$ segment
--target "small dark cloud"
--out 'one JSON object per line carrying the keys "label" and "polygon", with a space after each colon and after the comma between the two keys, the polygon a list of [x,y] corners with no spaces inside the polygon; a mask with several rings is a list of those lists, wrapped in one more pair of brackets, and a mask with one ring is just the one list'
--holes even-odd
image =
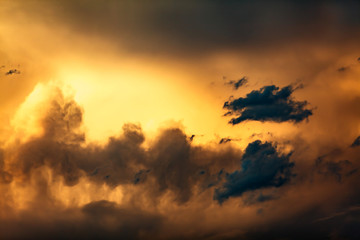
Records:
{"label": "small dark cloud", "polygon": [[312,115],[312,110],[305,108],[309,104],[305,101],[296,101],[292,99],[291,95],[295,90],[291,85],[287,86],[280,89],[274,85],[262,87],[260,90],[254,90],[247,94],[245,98],[241,97],[237,99],[225,102],[223,108],[229,110],[224,116],[233,115],[239,115],[236,117],[231,119],[228,123],[235,125],[247,120],[263,121],[286,122],[284,121],[300,122]]}
{"label": "small dark cloud", "polygon": [[221,141],[220,139],[219,144],[223,144],[233,141],[238,141],[241,139],[236,139],[230,138],[226,137],[228,138],[221,138]]}
{"label": "small dark cloud", "polygon": [[221,141],[220,139],[219,144],[224,144],[233,140],[230,138],[221,138]]}
{"label": "small dark cloud", "polygon": [[360,62],[360,57],[356,60],[359,62]]}
{"label": "small dark cloud", "polygon": [[250,193],[250,194],[244,198],[244,203],[247,205],[251,205],[255,204],[262,203],[276,199],[276,197],[272,194],[263,194],[262,192],[258,193],[258,192]]}
{"label": "small dark cloud", "polygon": [[193,141],[194,137],[196,136],[194,134],[190,136],[189,139],[191,141]]}
{"label": "small dark cloud", "polygon": [[147,175],[150,171],[148,168],[147,170],[141,169],[140,171],[135,174],[134,179],[134,184],[139,184],[137,183],[142,182],[146,180]]}
{"label": "small dark cloud", "polygon": [[317,172],[326,176],[335,176],[335,177],[338,182],[341,182],[344,176],[349,176],[351,175],[357,171],[357,169],[354,169],[354,167],[351,162],[347,160],[333,161],[329,160],[325,160],[325,156],[323,157],[319,157],[316,161],[315,165],[316,163]]}
{"label": "small dark cloud", "polygon": [[4,74],[6,75],[18,74],[22,73],[18,70],[16,69],[13,69],[9,70],[9,71]]}
{"label": "small dark cloud", "polygon": [[267,142],[263,143],[261,141],[257,140],[248,145],[242,158],[241,169],[227,175],[225,183],[219,188],[215,189],[214,199],[221,203],[230,197],[241,196],[244,192],[271,187],[279,187],[288,182],[294,176],[291,171],[295,164],[290,162],[291,153],[286,155],[280,155],[272,144]]}
{"label": "small dark cloud", "polygon": [[205,170],[201,170],[199,173],[201,175],[203,175],[207,172]]}
{"label": "small dark cloud", "polygon": [[236,81],[235,80],[231,80],[225,83],[225,84],[233,86],[234,90],[236,90],[247,83],[248,81],[246,77],[244,77]]}
{"label": "small dark cloud", "polygon": [[352,147],[356,147],[360,146],[360,136],[358,136],[354,141],[351,146]]}
{"label": "small dark cloud", "polygon": [[341,67],[336,70],[339,72],[344,72],[348,70],[350,68],[348,67]]}

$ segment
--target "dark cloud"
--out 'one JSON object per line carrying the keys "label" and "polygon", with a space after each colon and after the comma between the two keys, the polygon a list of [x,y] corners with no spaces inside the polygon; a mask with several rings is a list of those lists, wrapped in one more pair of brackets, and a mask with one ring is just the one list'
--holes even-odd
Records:
{"label": "dark cloud", "polygon": [[7,184],[7,183],[11,183],[12,179],[12,175],[6,171],[4,169],[4,164],[5,166],[4,159],[4,152],[0,147],[0,184],[4,183]]}
{"label": "dark cloud", "polygon": [[233,140],[230,138],[221,138],[221,141],[220,139],[219,144],[224,144]]}
{"label": "dark cloud", "polygon": [[236,81],[235,80],[231,80],[226,83],[228,85],[232,85],[235,90],[236,90],[247,83],[248,81],[246,77],[244,77]]}
{"label": "dark cloud", "polygon": [[341,67],[336,70],[339,72],[344,72],[348,70],[350,68],[348,67]]}
{"label": "dark cloud", "polygon": [[[358,228],[360,224],[359,220],[360,214],[359,210],[347,211],[332,219],[321,221],[314,221],[314,217],[319,217],[322,215],[321,210],[314,208],[310,210],[306,211],[292,219],[284,218],[283,220],[258,227],[249,231],[241,236],[244,239],[255,240],[267,238],[272,240],[283,239],[299,240],[304,239],[344,239],[355,240],[360,237],[360,232]],[[236,240],[240,238],[228,238]]]}
{"label": "dark cloud", "polygon": [[360,136],[356,138],[352,144],[351,147],[356,147],[360,146]]}
{"label": "dark cloud", "polygon": [[260,90],[254,90],[247,94],[245,98],[239,98],[225,102],[223,108],[229,110],[225,115],[234,114],[239,116],[231,119],[228,123],[235,125],[247,120],[263,121],[286,122],[284,121],[300,122],[312,115],[312,110],[304,108],[309,104],[305,101],[294,101],[291,96],[295,89],[291,86],[287,86],[280,89],[274,85],[262,87]]}
{"label": "dark cloud", "polygon": [[38,214],[29,212],[22,213],[18,218],[0,219],[0,235],[1,239],[22,239],[26,240],[41,239],[133,239],[158,239],[158,232],[162,225],[164,220],[162,216],[135,209],[127,208],[122,208],[115,203],[103,200],[104,201],[92,202],[80,208],[75,208],[64,211],[51,209],[47,209],[47,213],[43,216],[45,209],[39,211]]}
{"label": "dark cloud", "polygon": [[196,136],[194,134],[190,136],[189,139],[191,141],[193,141],[194,137]]}
{"label": "dark cloud", "polygon": [[244,198],[244,202],[246,205],[250,205],[262,203],[276,199],[276,196],[273,194],[264,194],[261,192],[259,193],[255,192],[250,194],[248,194],[250,195]]}
{"label": "dark cloud", "polygon": [[221,168],[231,169],[235,166],[236,162],[240,160],[241,156],[241,151],[230,148],[220,151],[205,147],[192,147],[188,141],[186,135],[178,128],[165,130],[154,144],[149,150],[149,156],[151,163],[148,168],[151,169],[150,174],[156,178],[157,185],[152,185],[152,191],[165,192],[170,189],[175,195],[175,200],[181,203],[187,202],[193,194],[194,186],[199,185],[205,186],[207,183],[216,181],[216,174]]}
{"label": "dark cloud", "polygon": [[5,75],[20,74],[20,71],[16,69],[12,69],[10,70],[5,73]]}
{"label": "dark cloud", "polygon": [[215,189],[215,193],[214,198],[221,203],[222,202],[230,197],[240,196],[245,192],[264,188],[275,187],[279,187],[288,182],[293,175],[291,171],[295,164],[290,162],[291,153],[286,155],[280,155],[272,144],[267,142],[263,143],[261,141],[257,140],[247,146],[241,162],[241,170],[237,170],[227,175],[225,183],[219,188]]}
{"label": "dark cloud", "polygon": [[326,160],[326,156],[321,156],[323,157],[319,157],[316,161],[316,166],[318,173],[326,175],[330,175],[335,176],[336,180],[340,182],[342,181],[343,177],[347,177],[357,172],[359,170],[348,160],[342,160],[338,161]]}
{"label": "dark cloud", "polygon": [[28,10],[33,8],[33,15],[41,20],[48,19],[52,23],[60,21],[68,28],[80,34],[100,36],[106,39],[123,46],[129,51],[141,53],[160,54],[206,54],[216,51],[242,49],[266,49],[276,46],[288,45],[298,41],[313,43],[330,43],[346,42],[359,36],[357,30],[360,24],[359,10],[360,4],[356,1],[339,2],[335,1],[328,2],[322,1],[282,1],[270,2],[262,0],[254,1],[220,1],[216,0],[204,1],[150,1],[106,1],[99,5],[97,0],[83,1],[77,0],[73,1],[65,0],[60,3],[56,1],[38,1],[34,4],[25,4]]}

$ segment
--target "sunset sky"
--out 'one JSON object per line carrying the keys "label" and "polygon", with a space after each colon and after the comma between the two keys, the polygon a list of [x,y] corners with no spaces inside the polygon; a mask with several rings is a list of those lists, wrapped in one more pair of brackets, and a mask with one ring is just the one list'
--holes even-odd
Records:
{"label": "sunset sky", "polygon": [[158,240],[175,239],[208,240],[307,239],[354,240],[360,237],[360,1],[330,1],[162,0],[0,0],[0,239],[145,239]]}

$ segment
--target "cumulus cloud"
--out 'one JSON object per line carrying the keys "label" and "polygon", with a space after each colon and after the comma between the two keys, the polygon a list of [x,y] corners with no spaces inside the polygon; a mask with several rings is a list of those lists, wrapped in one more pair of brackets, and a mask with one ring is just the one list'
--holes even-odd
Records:
{"label": "cumulus cloud", "polygon": [[280,155],[272,144],[267,142],[263,143],[261,141],[257,140],[248,145],[242,158],[241,165],[241,170],[237,170],[227,175],[225,183],[221,187],[216,189],[215,192],[214,199],[218,200],[220,203],[229,198],[230,197],[241,196],[244,192],[271,187],[279,187],[288,182],[294,176],[291,171],[294,166],[294,163],[290,162],[291,153],[286,155]]}
{"label": "cumulus cloud", "polygon": [[41,120],[43,134],[31,138],[25,142],[15,144],[9,154],[11,161],[7,164],[10,172],[3,170],[4,162],[4,154],[0,154],[0,175],[2,182],[11,183],[13,174],[24,181],[29,181],[40,168],[45,167],[50,168],[55,176],[61,177],[67,186],[74,186],[78,184],[81,178],[85,178],[95,183],[105,184],[112,188],[121,185],[135,185],[140,188],[144,187],[149,197],[155,200],[165,194],[171,192],[175,201],[181,204],[190,200],[197,185],[205,186],[207,182],[212,182],[216,178],[214,174],[222,169],[231,170],[237,161],[241,160],[241,150],[230,147],[223,149],[218,149],[206,146],[193,146],[188,136],[180,128],[171,128],[163,130],[149,147],[144,148],[145,137],[140,126],[135,124],[124,124],[122,134],[110,137],[104,145],[93,143],[86,143],[86,136],[81,127],[83,110],[73,99],[65,98],[59,90],[46,111],[46,115]]}
{"label": "cumulus cloud", "polygon": [[286,122],[284,121],[300,122],[312,115],[312,110],[305,108],[309,104],[305,101],[294,101],[291,95],[294,91],[293,86],[287,86],[280,89],[274,85],[262,87],[260,90],[254,90],[246,95],[246,97],[241,97],[237,99],[225,102],[223,108],[228,110],[225,116],[232,115],[239,115],[236,117],[231,119],[228,123],[235,125],[247,120],[263,121]]}

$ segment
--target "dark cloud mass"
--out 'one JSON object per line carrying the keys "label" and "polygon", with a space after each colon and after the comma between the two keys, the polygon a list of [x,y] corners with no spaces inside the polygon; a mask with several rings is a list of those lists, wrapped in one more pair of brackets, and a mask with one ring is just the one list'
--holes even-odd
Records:
{"label": "dark cloud mass", "polygon": [[1,225],[0,228],[1,231],[0,236],[3,239],[13,239],[20,240],[27,239],[31,240],[40,239],[93,239],[129,239],[133,240],[138,239],[158,239],[158,232],[163,222],[163,218],[159,215],[145,212],[135,209],[125,209],[113,202],[103,200],[90,203],[79,209],[70,209],[66,211],[49,211],[46,217],[39,215],[33,215],[29,213],[22,213],[19,219],[14,218],[3,221],[0,220]]}
{"label": "dark cloud mass", "polygon": [[246,149],[241,161],[241,169],[227,175],[226,180],[222,187],[215,190],[214,199],[218,200],[220,203],[229,198],[235,196],[241,196],[244,192],[269,187],[279,187],[288,182],[293,175],[291,171],[295,163],[291,163],[289,159],[292,154],[280,155],[274,147],[268,142],[263,143],[258,140],[249,144]]}
{"label": "dark cloud mass", "polygon": [[48,1],[37,1],[37,4],[23,3],[36,17],[43,16],[48,20],[58,19],[75,32],[89,36],[101,36],[118,44],[133,52],[152,54],[176,54],[201,55],[224,50],[247,49],[251,48],[260,49],[289,45],[299,41],[308,43],[333,44],[340,42],[347,42],[354,40],[348,36],[359,36],[356,30],[360,24],[360,18],[358,14],[360,5],[357,1],[332,1],[327,4],[323,1],[228,1],[211,0],[207,1],[178,1],[174,0],[166,1],[157,0],[149,2],[141,0],[137,1],[108,1],[98,4],[97,0],[82,1],[78,0],[73,1],[67,0],[60,2],[52,0]]}
{"label": "dark cloud mass", "polygon": [[247,94],[245,98],[240,98],[225,102],[223,108],[229,110],[226,114],[226,116],[231,115],[240,115],[237,117],[231,119],[229,123],[235,125],[247,120],[263,121],[286,122],[284,121],[300,122],[312,115],[312,110],[304,108],[309,104],[305,101],[297,101],[293,100],[291,95],[294,91],[293,86],[287,86],[280,89],[274,85],[262,87],[260,90],[254,90]]}

